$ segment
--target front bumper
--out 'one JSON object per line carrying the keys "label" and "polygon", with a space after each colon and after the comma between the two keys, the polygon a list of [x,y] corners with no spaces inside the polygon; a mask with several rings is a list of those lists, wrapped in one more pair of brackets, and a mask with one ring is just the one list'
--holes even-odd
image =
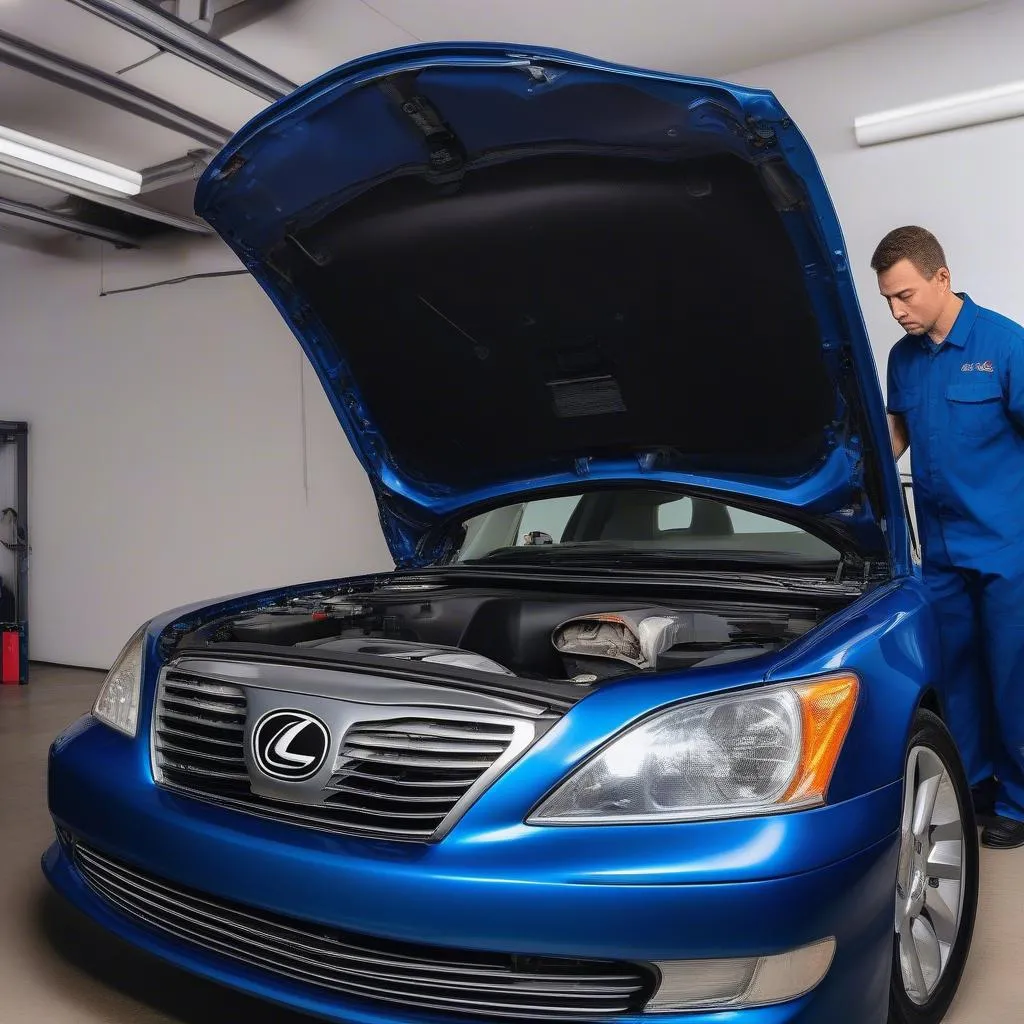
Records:
{"label": "front bumper", "polygon": [[[154,787],[144,746],[83,720],[54,744],[50,762],[50,808],[57,826],[99,851],[177,885],[260,910],[368,936],[465,950],[640,962],[769,955],[835,936],[837,947],[831,970],[813,993],[788,1004],[755,1010],[614,1017],[616,1021],[663,1021],[667,1024],[834,1024],[883,1024],[886,1018],[893,929],[893,890],[898,854],[899,784],[820,813],[738,822],[733,861],[745,857],[748,881],[736,881],[723,858],[721,876],[693,881],[692,864],[708,860],[700,836],[716,834],[711,825],[685,828],[545,829],[511,826],[499,834],[474,830],[468,818],[439,845],[425,846],[357,841],[291,827],[184,799]],[[450,1024],[485,1019],[446,1015],[345,996],[258,969],[142,924],[120,912],[89,888],[65,847],[56,842],[43,859],[52,884],[80,909],[126,940],[195,973],[290,1007],[349,1024]],[[790,830],[808,838],[808,820],[818,820],[825,851],[844,822],[855,853],[795,873]],[[600,841],[605,833],[616,857],[624,857],[623,832],[632,835],[646,882],[634,882],[634,864],[622,862],[616,871]]]}

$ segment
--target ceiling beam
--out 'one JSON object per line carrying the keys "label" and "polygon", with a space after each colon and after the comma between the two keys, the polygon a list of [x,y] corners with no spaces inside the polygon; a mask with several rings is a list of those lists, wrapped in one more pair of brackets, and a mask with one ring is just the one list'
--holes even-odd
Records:
{"label": "ceiling beam", "polygon": [[193,151],[184,156],[142,169],[142,193],[157,191],[186,181],[197,182],[208,163],[212,153],[205,151]]}
{"label": "ceiling beam", "polygon": [[191,138],[212,149],[220,149],[232,135],[228,130],[115,77],[72,60],[0,31],[0,61],[14,67],[100,101]]}
{"label": "ceiling beam", "polygon": [[212,234],[212,229],[199,219],[177,216],[116,195],[87,187],[64,178],[54,177],[41,172],[31,171],[19,166],[4,163],[0,157],[0,175],[9,175],[54,189],[65,194],[72,195],[145,219],[165,224],[178,229],[198,234]]}
{"label": "ceiling beam", "polygon": [[11,216],[50,226],[79,235],[98,239],[112,243],[119,247],[139,248],[140,242],[138,238],[115,230],[90,224],[60,213],[26,203],[0,198],[0,214]]}
{"label": "ceiling beam", "polygon": [[273,102],[295,90],[296,84],[225,44],[208,37],[196,29],[158,8],[137,0],[68,0],[73,4],[147,41],[160,49],[173,54],[239,87]]}

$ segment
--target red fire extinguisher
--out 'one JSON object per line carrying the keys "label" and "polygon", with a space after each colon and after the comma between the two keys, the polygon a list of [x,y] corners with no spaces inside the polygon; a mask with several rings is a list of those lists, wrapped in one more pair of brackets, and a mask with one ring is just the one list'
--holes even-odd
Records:
{"label": "red fire extinguisher", "polygon": [[20,654],[20,636],[18,631],[5,629],[2,634],[2,647],[0,647],[0,684],[19,684],[21,675]]}

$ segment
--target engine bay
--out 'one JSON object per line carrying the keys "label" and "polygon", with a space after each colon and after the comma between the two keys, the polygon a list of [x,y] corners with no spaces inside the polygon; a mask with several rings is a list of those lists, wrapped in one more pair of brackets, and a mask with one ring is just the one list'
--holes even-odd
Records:
{"label": "engine bay", "polygon": [[599,592],[604,588],[534,588],[523,585],[460,585],[449,582],[407,581],[397,576],[365,586],[306,593],[244,613],[215,620],[184,635],[176,647],[239,653],[289,650],[292,657],[357,663],[378,662],[407,670],[418,668],[478,679],[528,680],[570,687],[588,687],[629,675],[687,670],[735,662],[777,652],[830,615],[834,609],[779,599],[730,595],[666,599],[664,594],[627,599],[620,594]]}

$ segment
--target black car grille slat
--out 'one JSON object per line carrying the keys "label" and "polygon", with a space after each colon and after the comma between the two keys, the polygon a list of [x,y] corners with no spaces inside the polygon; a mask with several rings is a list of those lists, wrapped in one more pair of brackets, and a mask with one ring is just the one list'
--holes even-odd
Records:
{"label": "black car grille slat", "polygon": [[390,819],[399,816],[408,821],[424,821],[429,820],[440,821],[448,811],[444,809],[435,812],[425,811],[410,811],[404,807],[393,809],[362,806],[355,801],[346,799],[347,794],[339,793],[329,798],[329,806],[339,810],[347,811],[357,815],[365,815]]}
{"label": "black car grille slat", "polygon": [[226,701],[200,698],[190,691],[178,693],[169,688],[164,692],[163,703],[165,708],[186,710],[191,713],[206,714],[213,716],[226,716],[230,718],[244,718],[245,710],[245,705]]}
{"label": "black car grille slat", "polygon": [[208,714],[205,718],[201,713],[188,714],[166,706],[162,703],[158,713],[161,722],[180,723],[174,727],[181,728],[186,726],[195,730],[195,734],[201,736],[213,734],[213,738],[219,738],[225,735],[238,734],[239,743],[245,727],[244,720],[236,721],[239,716],[231,716],[231,720],[223,721],[218,721]]}
{"label": "black car grille slat", "polygon": [[415,792],[421,790],[440,789],[465,791],[476,781],[476,775],[463,773],[457,774],[453,773],[435,778],[424,777],[410,778],[398,776],[393,772],[385,772],[373,771],[369,765],[363,765],[358,768],[349,763],[344,770],[345,779],[351,784],[363,785],[371,792],[382,792],[392,789],[401,792]]}
{"label": "black car grille slat", "polygon": [[[352,785],[339,784],[331,785],[332,793],[346,794],[349,798],[370,798],[384,802],[396,804],[412,804],[424,806],[429,806],[434,804],[449,805],[452,799],[452,795],[443,791],[423,790],[408,794],[375,793],[374,791]],[[329,800],[335,799],[332,795]]]}
{"label": "black car grille slat", "polygon": [[209,950],[308,984],[364,999],[447,1013],[549,1021],[605,1018],[640,1012],[653,992],[654,979],[645,968],[629,963],[458,951],[349,934],[220,900],[151,876],[96,851],[77,844],[74,861],[88,885],[113,907],[147,925]]}
{"label": "black car grille slat", "polygon": [[239,743],[237,738],[228,739],[200,736],[195,733],[169,726],[158,726],[157,733],[159,738],[168,740],[173,743],[179,744],[183,741],[187,742],[199,750],[206,749],[215,751],[219,748],[228,748],[234,751],[239,750]]}
{"label": "black car grille slat", "polygon": [[184,761],[215,767],[219,765],[227,767],[236,767],[245,770],[245,763],[243,758],[228,754],[216,754],[199,751],[186,747],[180,747],[172,743],[159,742],[156,749],[168,760],[172,759],[177,763]]}
{"label": "black car grille slat", "polygon": [[456,755],[428,755],[416,751],[404,752],[351,744],[347,744],[343,751],[343,756],[354,761],[367,761],[384,766],[425,770],[438,770],[453,769],[465,771],[486,771],[497,757],[460,757]]}

